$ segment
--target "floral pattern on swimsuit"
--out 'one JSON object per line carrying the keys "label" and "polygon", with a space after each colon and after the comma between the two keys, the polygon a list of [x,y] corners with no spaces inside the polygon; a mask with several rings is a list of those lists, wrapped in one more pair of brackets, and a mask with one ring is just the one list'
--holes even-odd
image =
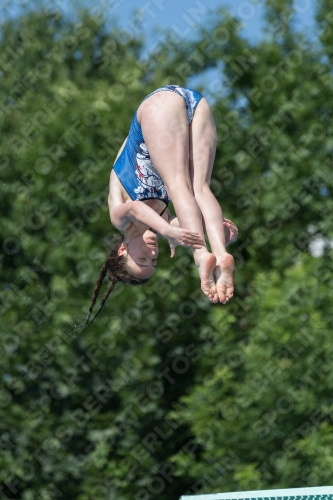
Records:
{"label": "floral pattern on swimsuit", "polygon": [[[137,112],[135,112],[125,146],[114,166],[114,170],[119,180],[128,193],[132,200],[159,199],[163,200],[167,205],[170,201],[162,179],[156,169],[151,159],[143,137],[142,131],[136,117]],[[184,98],[189,125],[193,118],[194,112],[202,96],[199,92],[174,85],[169,85],[156,90],[147,96],[144,100],[156,93],[162,91],[169,91],[176,92]]]}
{"label": "floral pattern on swimsuit", "polygon": [[137,188],[133,190],[136,194],[136,200],[155,197],[160,198],[164,200],[168,200],[168,195],[162,179],[158,173],[149,155],[147,147],[145,143],[141,143],[139,146],[142,152],[137,152],[136,157],[136,161],[137,167],[135,171],[137,179]]}

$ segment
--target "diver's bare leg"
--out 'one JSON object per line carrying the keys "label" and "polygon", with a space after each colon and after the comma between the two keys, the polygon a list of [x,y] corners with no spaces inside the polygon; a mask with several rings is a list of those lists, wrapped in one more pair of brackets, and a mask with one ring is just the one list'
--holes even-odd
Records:
{"label": "diver's bare leg", "polygon": [[233,283],[233,275],[234,259],[226,250],[222,211],[218,202],[210,189],[210,181],[215,157],[216,145],[216,129],[214,119],[209,105],[206,99],[202,98],[197,107],[190,128],[190,175],[195,198],[201,211],[203,216],[207,234],[213,254],[216,256],[217,264],[214,273],[216,280],[216,287],[220,302],[225,303],[232,297],[234,288]]}
{"label": "diver's bare leg", "polygon": [[[173,204],[181,227],[197,232],[204,238],[201,211],[193,194],[189,170],[189,128],[183,98],[177,94],[167,91],[162,91],[151,96],[140,105],[137,116],[138,120],[141,125],[143,136],[153,163],[163,180],[169,196]],[[211,301],[217,303],[218,299],[213,272],[216,265],[216,258],[205,247],[199,249],[192,249],[195,262],[199,270],[201,281],[201,288]]]}

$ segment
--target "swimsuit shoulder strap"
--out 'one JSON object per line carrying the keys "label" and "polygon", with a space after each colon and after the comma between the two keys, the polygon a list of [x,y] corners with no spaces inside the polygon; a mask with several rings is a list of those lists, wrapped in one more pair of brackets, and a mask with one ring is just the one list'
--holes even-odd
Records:
{"label": "swimsuit shoulder strap", "polygon": [[167,205],[162,211],[160,214],[161,217],[165,211],[168,207]]}
{"label": "swimsuit shoulder strap", "polygon": [[[159,215],[162,216],[165,211],[168,207],[168,204],[162,211]],[[149,230],[153,231],[154,232],[150,227]]]}

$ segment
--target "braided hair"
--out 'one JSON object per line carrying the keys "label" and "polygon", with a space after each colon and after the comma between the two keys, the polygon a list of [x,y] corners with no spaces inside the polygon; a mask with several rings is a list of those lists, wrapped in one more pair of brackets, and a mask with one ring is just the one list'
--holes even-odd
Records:
{"label": "braided hair", "polygon": [[123,235],[118,234],[114,236],[112,245],[108,256],[102,268],[96,283],[92,297],[88,315],[85,324],[86,328],[96,302],[105,277],[108,275],[110,282],[110,284],[102,300],[100,308],[90,323],[90,325],[102,310],[107,299],[118,282],[134,285],[141,285],[147,283],[150,279],[140,279],[131,274],[127,267],[127,257],[123,255],[118,255],[118,251],[124,239]]}

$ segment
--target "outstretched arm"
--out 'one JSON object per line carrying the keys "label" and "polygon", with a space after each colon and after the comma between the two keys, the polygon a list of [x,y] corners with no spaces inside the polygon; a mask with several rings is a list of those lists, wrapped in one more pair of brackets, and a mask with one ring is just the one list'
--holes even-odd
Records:
{"label": "outstretched arm", "polygon": [[131,222],[136,221],[141,222],[156,231],[159,235],[168,239],[172,250],[171,255],[172,257],[174,254],[174,249],[176,245],[187,246],[198,248],[205,244],[200,235],[189,230],[170,226],[168,222],[161,217],[152,209],[147,205],[139,201],[134,201],[110,207],[110,216],[112,224],[117,228],[121,230],[125,230],[130,226]]}
{"label": "outstretched arm", "polygon": [[134,201],[112,206],[109,203],[109,209],[111,222],[118,230],[126,230],[133,221],[138,221],[143,223],[152,228],[162,236],[165,236],[169,229],[168,223],[147,205],[139,201]]}
{"label": "outstretched arm", "polygon": [[[230,220],[223,217],[223,223],[225,234],[225,238],[226,246],[227,246],[231,243],[236,241],[238,233],[238,229],[236,225]],[[177,217],[172,215],[168,208],[167,212],[168,216],[168,222],[171,226],[176,227],[180,227],[180,225]],[[207,234],[206,227],[204,219],[203,220],[203,227],[205,234]]]}

